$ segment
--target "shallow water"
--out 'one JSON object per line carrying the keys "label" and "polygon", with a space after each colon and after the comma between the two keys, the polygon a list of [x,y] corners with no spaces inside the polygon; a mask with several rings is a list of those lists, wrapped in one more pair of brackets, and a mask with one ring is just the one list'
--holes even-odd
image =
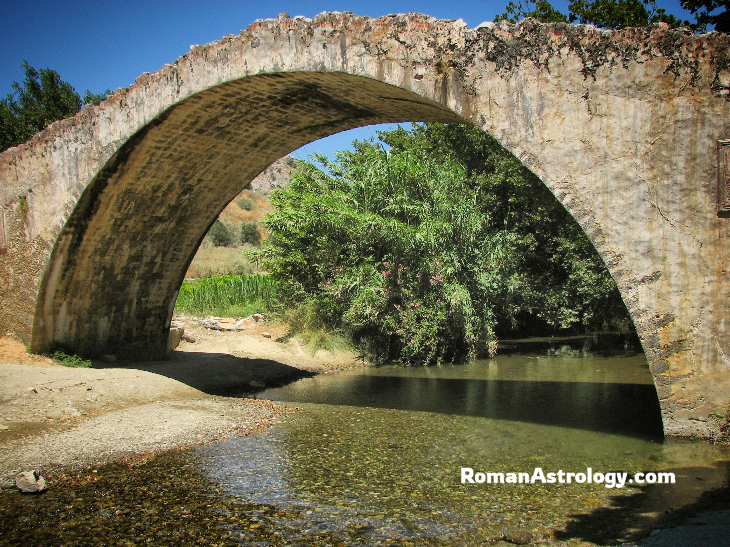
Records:
{"label": "shallow water", "polygon": [[[627,540],[666,512],[694,502],[702,492],[728,483],[728,452],[704,443],[661,439],[661,417],[651,377],[642,353],[603,357],[567,347],[524,355],[508,355],[469,364],[411,368],[392,366],[347,371],[301,380],[283,388],[266,391],[260,395],[302,410],[263,436],[248,437],[194,449],[200,470],[227,493],[239,499],[300,512],[300,518],[270,523],[293,544],[309,542],[319,533],[348,545],[370,545],[395,539],[456,545],[529,533],[533,540],[554,541],[580,538],[602,544]],[[461,467],[484,472],[559,472],[611,472],[666,471],[675,473],[676,484],[606,489],[605,484],[461,484]]]}
{"label": "shallow water", "polygon": [[[730,483],[730,450],[701,442],[662,440],[659,407],[643,355],[630,352],[610,355],[585,340],[504,343],[496,360],[428,368],[384,367],[354,370],[318,376],[259,394],[299,409],[265,434],[164,454],[138,466],[112,465],[89,470],[39,496],[24,496],[9,490],[0,491],[0,545],[368,545],[481,545],[502,538],[554,545],[572,545],[584,541],[607,546],[645,535],[670,511],[691,505],[705,492]],[[606,488],[604,484],[461,484],[461,467],[483,472],[565,472],[668,471],[676,473],[676,484]]]}

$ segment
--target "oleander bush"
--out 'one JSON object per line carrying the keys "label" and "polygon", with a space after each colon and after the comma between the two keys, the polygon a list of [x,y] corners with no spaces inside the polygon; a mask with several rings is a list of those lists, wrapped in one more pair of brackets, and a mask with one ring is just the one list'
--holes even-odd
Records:
{"label": "oleander bush", "polygon": [[355,142],[355,151],[339,152],[334,163],[321,156],[299,164],[289,185],[271,195],[276,210],[264,221],[269,237],[261,249],[250,252],[279,284],[279,296],[283,306],[306,311],[320,327],[344,334],[375,360],[398,360],[407,364],[462,360],[495,351],[497,335],[518,331],[597,329],[609,323],[624,324],[630,321],[613,279],[580,227],[536,176],[485,132],[471,126],[424,124],[379,134],[377,140]]}

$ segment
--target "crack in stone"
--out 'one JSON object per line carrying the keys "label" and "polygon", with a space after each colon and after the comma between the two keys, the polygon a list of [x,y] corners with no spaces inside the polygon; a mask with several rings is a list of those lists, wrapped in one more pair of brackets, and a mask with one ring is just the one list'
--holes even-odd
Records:
{"label": "crack in stone", "polygon": [[702,249],[703,243],[692,232],[692,228],[688,225],[670,217],[659,207],[659,205],[650,199],[645,200],[651,205],[656,208],[660,215],[665,220],[674,228],[681,229],[678,225],[680,224],[687,230],[684,230],[686,234],[696,241]]}

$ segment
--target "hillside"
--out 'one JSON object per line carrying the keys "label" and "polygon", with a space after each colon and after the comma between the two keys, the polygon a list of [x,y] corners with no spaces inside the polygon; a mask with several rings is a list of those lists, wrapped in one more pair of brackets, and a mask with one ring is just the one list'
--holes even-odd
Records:
{"label": "hillside", "polygon": [[241,226],[245,223],[255,223],[262,239],[266,239],[266,232],[261,222],[273,208],[269,202],[269,196],[274,190],[285,187],[291,178],[291,174],[295,166],[295,160],[288,155],[276,161],[251,182],[248,188],[242,191],[219,215],[219,219],[233,235],[233,241],[229,247],[216,247],[211,240],[210,236],[206,236],[187,271],[186,278],[197,278],[215,275],[256,273],[259,269],[247,259],[244,254],[253,245],[241,243]]}

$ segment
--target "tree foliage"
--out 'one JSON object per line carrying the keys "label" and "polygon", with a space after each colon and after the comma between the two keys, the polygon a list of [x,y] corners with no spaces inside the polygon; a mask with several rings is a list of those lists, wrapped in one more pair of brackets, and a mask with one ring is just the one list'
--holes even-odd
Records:
{"label": "tree foliage", "polygon": [[261,236],[256,222],[243,222],[241,226],[240,239],[242,244],[249,243],[255,246],[259,246],[261,243]]}
{"label": "tree foliage", "polygon": [[[507,20],[514,23],[523,18],[530,17],[543,22],[566,22],[586,24],[592,24],[602,28],[617,29],[627,27],[644,27],[659,22],[668,23],[671,27],[688,26],[702,30],[704,26],[692,25],[687,21],[683,21],[668,13],[662,8],[657,7],[655,0],[574,0],[568,5],[569,13],[566,15],[555,9],[548,0],[518,0],[517,3],[510,1],[505,8],[503,13],[496,16],[495,20]],[[698,0],[681,0],[686,3]]]}
{"label": "tree foliage", "polygon": [[276,210],[266,218],[269,239],[255,255],[281,284],[286,304],[314,308],[328,327],[341,330],[365,351],[382,360],[398,359],[406,363],[425,363],[472,357],[493,348],[497,334],[520,328],[593,328],[614,317],[626,321],[626,312],[613,280],[582,230],[537,178],[485,132],[468,126],[430,124],[378,134],[379,141],[355,142],[355,152],[340,152],[333,163],[320,156],[319,165],[301,162],[289,185],[271,196]]}
{"label": "tree foliage", "polygon": [[231,245],[233,241],[233,235],[227,226],[219,220],[216,220],[210,229],[208,234],[214,246],[219,247],[227,247]]}
{"label": "tree foliage", "polygon": [[112,91],[109,89],[100,94],[91,93],[91,91],[87,89],[85,92],[83,99],[83,104],[92,104],[97,106],[103,101],[110,95],[112,94]]}
{"label": "tree foliage", "polygon": [[97,104],[109,94],[109,89],[103,94],[92,94],[87,90],[83,101],[70,84],[61,80],[58,73],[50,69],[36,70],[23,60],[22,66],[25,70],[25,76],[22,85],[14,81],[11,88],[15,91],[0,101],[0,151],[24,142],[53,122],[76,114],[84,103]]}
{"label": "tree foliage", "polygon": [[517,3],[510,1],[505,8],[504,13],[495,16],[495,21],[505,20],[514,23],[524,18],[533,18],[545,23],[549,23],[568,22],[568,16],[557,10],[552,6],[548,0],[518,0]]}
{"label": "tree foliage", "polygon": [[728,11],[730,0],[680,0],[681,6],[685,9],[693,13],[697,21],[695,27],[699,30],[705,30],[708,25],[713,25],[715,31],[726,33],[730,32],[730,14]]}

